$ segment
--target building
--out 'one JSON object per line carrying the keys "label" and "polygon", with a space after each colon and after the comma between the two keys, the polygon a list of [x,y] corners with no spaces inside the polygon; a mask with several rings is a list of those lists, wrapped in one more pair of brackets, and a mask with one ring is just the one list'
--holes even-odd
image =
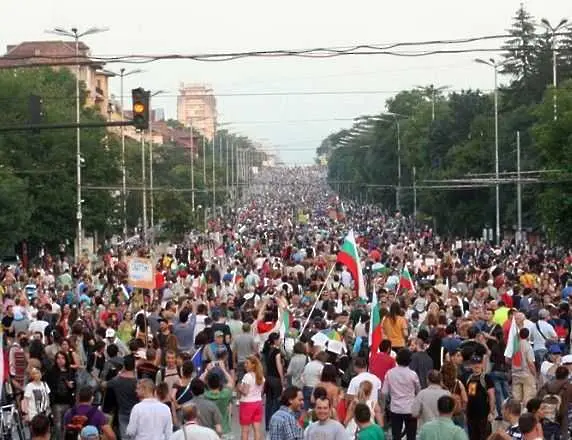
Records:
{"label": "building", "polygon": [[13,45],[8,45],[4,56],[0,57],[0,68],[40,67],[49,66],[55,69],[65,68],[70,70],[75,76],[77,72],[77,65],[80,64],[79,75],[80,80],[84,82],[87,93],[87,106],[97,106],[104,117],[108,118],[109,94],[109,78],[116,75],[103,69],[104,64],[90,59],[90,48],[82,42],[79,42],[79,57],[76,57],[76,51],[75,42],[57,41],[31,41]]}
{"label": "building", "polygon": [[205,136],[206,139],[212,140],[216,130],[217,119],[216,98],[213,93],[213,89],[204,85],[194,85],[181,83],[177,103],[177,120],[186,126],[192,125],[193,129],[198,131]]}

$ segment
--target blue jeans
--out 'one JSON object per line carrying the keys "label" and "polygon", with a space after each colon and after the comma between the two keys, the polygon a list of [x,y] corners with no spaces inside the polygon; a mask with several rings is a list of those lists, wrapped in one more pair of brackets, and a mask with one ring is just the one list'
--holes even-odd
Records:
{"label": "blue jeans", "polygon": [[302,393],[303,391],[304,403],[304,410],[308,411],[311,407],[311,400],[314,388],[313,387],[303,386]]}
{"label": "blue jeans", "polygon": [[539,349],[534,351],[535,359],[537,370],[538,371],[540,370],[540,366],[544,360],[546,356],[547,352],[547,349]]}
{"label": "blue jeans", "polygon": [[506,372],[498,371],[490,371],[489,375],[493,381],[494,385],[495,395],[495,403],[497,411],[497,416],[502,416],[502,403],[509,397],[509,393],[508,376]]}
{"label": "blue jeans", "polygon": [[561,429],[560,425],[555,423],[549,422],[543,422],[544,439],[553,440],[560,440],[561,438]]}

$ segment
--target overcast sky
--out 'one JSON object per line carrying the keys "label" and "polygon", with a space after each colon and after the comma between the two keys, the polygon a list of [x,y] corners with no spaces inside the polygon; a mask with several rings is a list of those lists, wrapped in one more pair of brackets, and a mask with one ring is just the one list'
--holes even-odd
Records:
{"label": "overcast sky", "polygon": [[[294,0],[279,2],[268,0],[232,0],[190,1],[175,0],[124,2],[113,0],[24,0],[17,2],[3,1],[0,17],[0,42],[2,46],[31,40],[54,39],[42,31],[55,27],[86,29],[93,26],[110,27],[108,32],[84,39],[95,55],[154,54],[178,53],[182,54],[269,49],[289,49],[451,39],[501,34],[509,27],[520,0],[482,0],[475,2],[452,0],[350,1]],[[219,121],[229,123],[229,128],[275,148],[286,163],[311,163],[320,141],[330,133],[351,125],[351,119],[357,115],[382,111],[385,100],[397,91],[421,85],[450,86],[453,91],[468,88],[492,89],[493,76],[490,70],[473,62],[477,53],[413,58],[386,56],[347,56],[324,60],[294,59],[250,59],[221,63],[204,63],[186,60],[157,62],[144,66],[145,73],[126,78],[125,89],[142,86],[153,91],[166,90],[166,95],[154,97],[154,105],[165,109],[167,117],[176,118],[176,95],[180,82],[209,83],[218,94]],[[545,17],[555,23],[563,17],[572,17],[572,2],[568,0],[530,0],[524,2],[529,11],[538,18]],[[372,92],[367,94],[260,96],[223,96],[238,93],[358,92]],[[476,43],[472,47],[499,47],[499,42]],[[138,67],[110,63],[109,70]],[[112,80],[112,91],[119,95],[119,79]]]}

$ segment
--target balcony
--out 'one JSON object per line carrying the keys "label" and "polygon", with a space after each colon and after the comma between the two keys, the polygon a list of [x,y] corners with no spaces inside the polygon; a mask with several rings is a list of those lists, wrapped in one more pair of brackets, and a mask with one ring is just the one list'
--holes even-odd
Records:
{"label": "balcony", "polygon": [[106,100],[106,97],[104,93],[104,90],[99,87],[95,87],[95,101],[97,102],[101,102]]}

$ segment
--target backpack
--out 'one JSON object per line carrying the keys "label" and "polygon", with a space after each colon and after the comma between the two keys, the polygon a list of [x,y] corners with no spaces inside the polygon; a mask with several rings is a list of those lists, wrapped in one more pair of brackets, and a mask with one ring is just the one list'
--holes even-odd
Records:
{"label": "backpack", "polygon": [[177,368],[177,372],[175,373],[166,374],[166,366],[161,366],[157,374],[156,379],[156,383],[164,382],[167,377],[176,376],[180,378],[182,376],[179,368]]}
{"label": "backpack", "polygon": [[109,362],[109,367],[106,375],[103,379],[107,382],[108,382],[112,379],[117,376],[119,372],[122,368],[121,366],[116,364],[112,362]]}
{"label": "backpack", "polygon": [[561,411],[562,397],[558,394],[550,393],[545,395],[542,399],[541,406],[544,412],[544,418],[545,420],[555,424],[559,424]]}
{"label": "backpack", "polygon": [[81,415],[76,413],[76,407],[74,406],[71,410],[71,417],[69,422],[65,426],[64,436],[64,440],[79,440],[81,431],[85,426],[89,425],[90,420],[97,411],[97,407],[92,407],[86,415]]}

